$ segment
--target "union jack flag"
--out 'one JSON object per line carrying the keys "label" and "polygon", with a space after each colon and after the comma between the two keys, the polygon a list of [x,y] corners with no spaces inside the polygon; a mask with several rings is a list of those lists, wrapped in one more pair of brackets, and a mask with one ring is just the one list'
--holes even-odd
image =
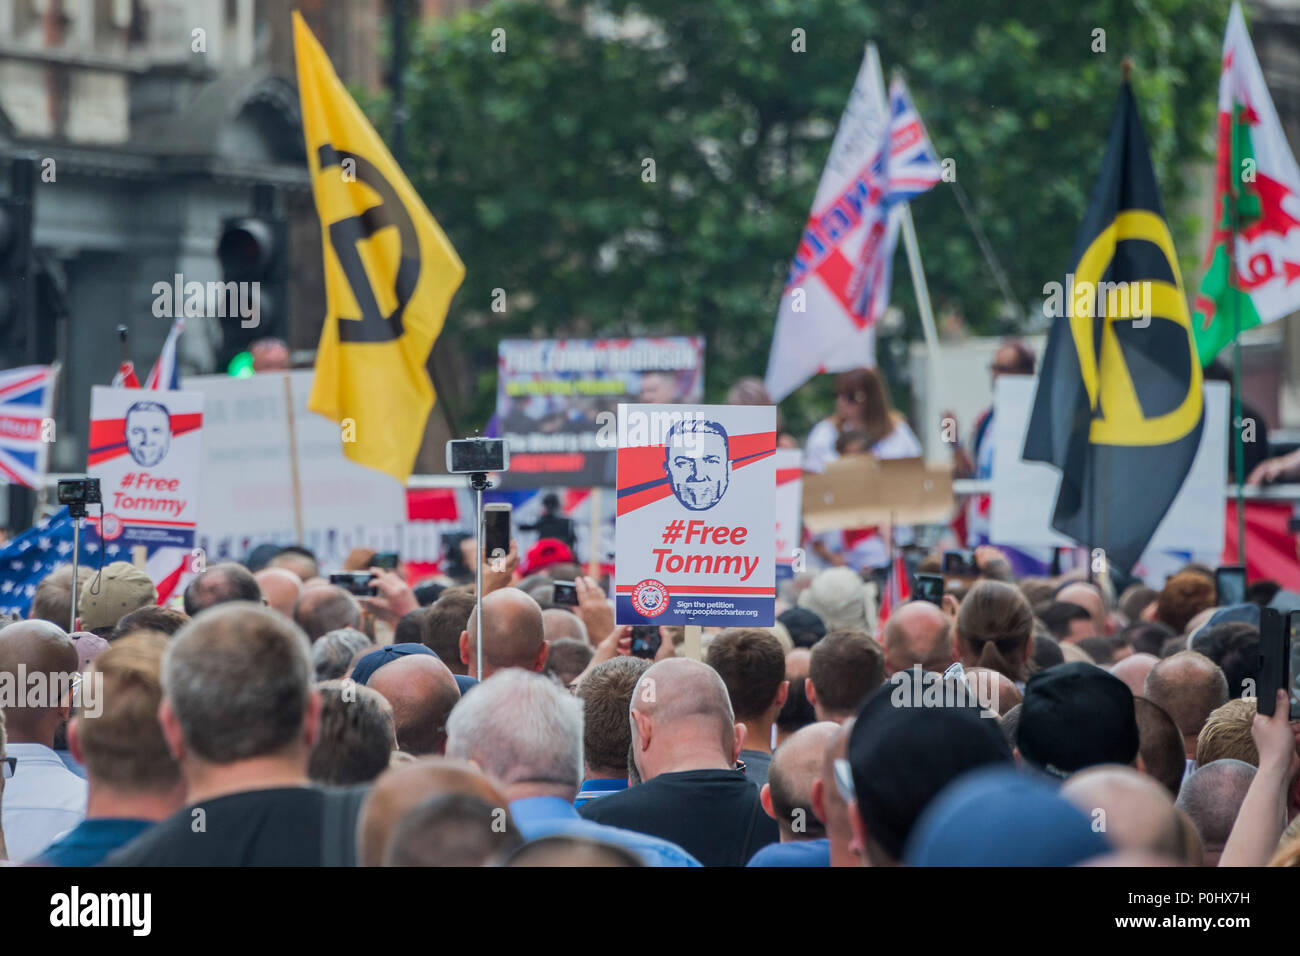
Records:
{"label": "union jack flag", "polygon": [[873,192],[880,199],[872,210],[872,219],[858,266],[848,288],[854,299],[854,311],[869,326],[880,319],[889,303],[892,264],[902,213],[902,205],[927,191],[942,180],[942,168],[904,82],[896,77],[890,85],[890,131],[888,152],[882,149],[872,164]]}
{"label": "union jack flag", "polygon": [[153,390],[179,390],[179,368],[177,360],[177,350],[178,340],[183,330],[183,319],[178,318],[174,322],[157,361],[148,376],[143,388]]}
{"label": "union jack flag", "polygon": [[0,372],[0,479],[20,486],[39,488],[46,471],[49,447],[54,435],[45,433],[50,418],[56,369],[50,366],[26,366]]}

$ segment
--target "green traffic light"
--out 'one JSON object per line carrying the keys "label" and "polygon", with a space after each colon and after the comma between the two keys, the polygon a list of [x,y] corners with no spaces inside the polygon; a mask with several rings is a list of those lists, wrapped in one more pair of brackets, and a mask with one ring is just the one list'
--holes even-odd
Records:
{"label": "green traffic light", "polygon": [[253,358],[249,351],[243,351],[236,354],[230,362],[227,369],[227,373],[233,377],[250,377],[254,375]]}

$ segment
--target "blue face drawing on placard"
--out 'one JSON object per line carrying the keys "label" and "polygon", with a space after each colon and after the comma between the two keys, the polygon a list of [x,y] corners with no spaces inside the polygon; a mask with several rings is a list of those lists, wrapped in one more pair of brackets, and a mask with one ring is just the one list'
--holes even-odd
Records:
{"label": "blue face drawing on placard", "polygon": [[732,466],[729,456],[728,437],[724,428],[716,422],[701,420],[686,420],[673,425],[665,439],[665,470],[674,495],[683,506],[692,511],[709,510],[721,501],[729,485]]}
{"label": "blue face drawing on placard", "polygon": [[160,463],[169,450],[171,435],[170,416],[166,408],[157,402],[141,401],[130,406],[125,414],[124,431],[128,450],[135,463],[145,467],[151,467]]}

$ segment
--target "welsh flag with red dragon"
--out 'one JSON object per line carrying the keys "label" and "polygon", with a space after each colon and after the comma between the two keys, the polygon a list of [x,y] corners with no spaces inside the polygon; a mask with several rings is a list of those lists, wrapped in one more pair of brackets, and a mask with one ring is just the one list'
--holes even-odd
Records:
{"label": "welsh flag with red dragon", "polygon": [[1207,365],[1242,330],[1269,323],[1300,309],[1300,170],[1289,147],[1249,37],[1240,4],[1234,2],[1228,20],[1218,98],[1215,219],[1200,289],[1195,301],[1193,328],[1200,361]]}

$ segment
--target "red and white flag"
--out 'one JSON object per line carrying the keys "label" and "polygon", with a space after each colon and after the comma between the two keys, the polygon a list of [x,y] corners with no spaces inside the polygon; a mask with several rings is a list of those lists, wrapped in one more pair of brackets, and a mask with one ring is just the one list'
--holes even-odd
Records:
{"label": "red and white flag", "polygon": [[128,359],[120,363],[118,372],[115,375],[111,383],[111,387],[140,388],[140,384],[134,368],[133,362]]}
{"label": "red and white flag", "polygon": [[[911,589],[902,552],[896,552],[891,562],[884,588],[882,590],[878,614],[878,624],[882,628],[894,610],[911,600]],[[877,631],[877,639],[883,641],[879,631]]]}

